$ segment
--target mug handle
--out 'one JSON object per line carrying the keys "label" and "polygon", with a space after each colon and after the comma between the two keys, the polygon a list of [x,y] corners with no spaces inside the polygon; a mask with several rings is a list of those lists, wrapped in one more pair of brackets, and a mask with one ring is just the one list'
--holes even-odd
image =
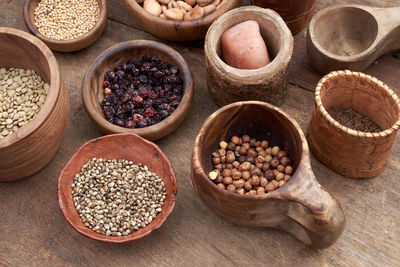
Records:
{"label": "mug handle", "polygon": [[345,228],[346,220],[343,210],[339,203],[326,191],[322,188],[315,178],[310,165],[303,164],[297,169],[295,179],[286,185],[281,193],[282,200],[287,200],[282,202],[281,208],[285,215],[289,218],[287,222],[283,224],[279,227],[292,234],[299,240],[312,247],[320,249],[329,247],[339,238]]}

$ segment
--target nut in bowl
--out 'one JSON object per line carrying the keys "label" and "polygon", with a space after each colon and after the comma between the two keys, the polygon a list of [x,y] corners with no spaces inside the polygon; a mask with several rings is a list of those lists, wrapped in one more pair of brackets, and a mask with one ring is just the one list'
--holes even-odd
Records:
{"label": "nut in bowl", "polygon": [[171,133],[181,124],[188,112],[193,98],[193,78],[188,65],[180,54],[166,45],[154,41],[137,40],[121,43],[106,50],[90,66],[85,76],[82,86],[82,96],[84,105],[89,116],[100,130],[106,133],[134,133],[150,140],[157,140]]}
{"label": "nut in bowl", "polygon": [[[172,211],[175,204],[177,191],[176,178],[169,160],[156,145],[134,134],[118,134],[105,136],[89,141],[80,148],[62,170],[58,180],[58,197],[60,208],[68,222],[80,233],[95,240],[112,243],[125,243],[142,238],[161,226]],[[85,186],[90,186],[90,190],[85,190]]]}
{"label": "nut in bowl", "polygon": [[[326,191],[318,183],[312,171],[309,156],[309,151],[306,139],[298,124],[280,109],[264,102],[252,101],[232,103],[218,110],[208,118],[202,127],[195,141],[192,157],[192,180],[194,187],[200,198],[209,208],[225,219],[233,223],[247,226],[270,227],[286,231],[305,244],[317,248],[325,248],[331,246],[339,237],[345,228],[345,216],[339,203]],[[222,141],[234,136],[238,141],[231,140],[227,145],[226,150],[238,148],[239,155],[244,144],[243,139],[250,136],[257,140],[265,140],[254,146],[264,148],[265,159],[268,155],[268,146],[273,154],[279,156],[279,151],[284,151],[290,160],[284,164],[293,168],[287,171],[293,175],[286,182],[276,186],[277,180],[285,181],[285,178],[273,178],[259,172],[260,179],[256,181],[242,171],[240,174],[244,180],[250,181],[252,188],[245,184],[238,184],[239,173],[236,178],[234,162],[231,176],[237,183],[232,183],[234,187],[256,192],[245,194],[244,190],[234,192],[215,183],[208,174],[215,169],[214,152],[220,147],[226,147]],[[264,150],[257,148],[250,153],[260,153]],[[251,172],[257,168],[256,163],[250,167]],[[235,147],[229,148],[230,143],[237,143]],[[261,184],[262,176],[268,179]],[[276,169],[281,168],[277,162]],[[273,170],[269,166],[265,170]],[[247,148],[247,157],[250,152]]]}

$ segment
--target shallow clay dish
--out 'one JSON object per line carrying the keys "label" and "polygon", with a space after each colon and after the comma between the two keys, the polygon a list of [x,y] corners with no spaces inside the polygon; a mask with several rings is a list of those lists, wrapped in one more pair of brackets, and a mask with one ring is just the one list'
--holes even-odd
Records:
{"label": "shallow clay dish", "polygon": [[[149,140],[156,140],[164,137],[172,132],[182,123],[188,112],[193,99],[194,88],[192,74],[189,67],[183,57],[173,49],[168,46],[158,42],[143,40],[135,40],[118,44],[104,51],[90,66],[85,76],[82,86],[82,95],[83,103],[89,116],[100,130],[106,134],[113,133],[135,133]],[[168,117],[159,123],[143,128],[139,128],[133,129],[121,127],[108,122],[105,118],[100,104],[103,99],[103,90],[104,74],[108,71],[112,70],[118,65],[130,59],[135,59],[147,54],[156,55],[162,60],[169,62],[171,65],[178,66],[183,78],[183,97],[177,109]]]}
{"label": "shallow clay dish", "polygon": [[209,27],[219,16],[228,11],[242,5],[242,0],[224,0],[225,2],[221,7],[221,8],[206,16],[198,20],[186,21],[175,21],[161,18],[151,14],[145,10],[138,4],[136,0],[124,0],[126,7],[137,24],[142,27],[147,31],[160,38],[173,41],[190,41],[202,39],[206,34]]}
{"label": "shallow clay dish", "polygon": [[12,181],[25,178],[35,173],[45,166],[53,157],[57,150],[66,126],[69,109],[69,98],[67,89],[65,87],[56,59],[48,47],[41,41],[37,38],[25,32],[16,29],[0,27],[0,68],[15,68],[32,69],[42,77],[42,79],[50,85],[50,89],[45,102],[42,106],[39,112],[30,123],[21,128],[16,132],[4,138],[0,138],[0,181]]}
{"label": "shallow clay dish", "polygon": [[[58,200],[61,211],[67,220],[79,233],[93,239],[110,243],[124,243],[140,239],[148,235],[154,230],[158,229],[165,221],[173,209],[176,201],[177,188],[175,175],[170,162],[157,145],[134,134],[116,134],[102,137],[91,140],[84,144],[73,156],[65,166],[58,179]],[[141,163],[148,166],[149,170],[156,173],[165,183],[167,194],[162,210],[153,221],[144,228],[142,228],[129,235],[120,237],[103,235],[93,231],[85,226],[82,222],[76,210],[73,202],[71,185],[76,174],[79,173],[83,165],[91,159],[95,158],[120,159],[132,160],[135,164]]]}
{"label": "shallow clay dish", "polygon": [[[208,30],[205,41],[205,50],[208,90],[214,102],[219,106],[223,106],[233,102],[247,100],[257,100],[266,102],[277,105],[282,103],[287,90],[289,72],[288,65],[291,59],[293,48],[293,38],[290,31],[281,17],[273,10],[252,6],[236,8],[224,14],[216,20]],[[269,64],[261,68],[251,70],[234,68],[225,63],[222,56],[221,39],[222,34],[231,27],[247,20],[254,20],[258,22],[261,34],[266,43],[271,61]]]}
{"label": "shallow clay dish", "polygon": [[[317,248],[325,248],[331,246],[339,237],[345,228],[345,216],[340,205],[316,180],[311,167],[307,142],[303,133],[295,120],[278,108],[267,103],[255,101],[238,102],[222,107],[210,116],[203,125],[195,141],[192,157],[192,182],[201,200],[212,210],[227,220],[233,223],[247,226],[270,227],[286,231],[305,244]],[[212,182],[207,175],[213,169],[211,153],[217,149],[220,141],[226,140],[234,135],[240,136],[246,133],[259,140],[268,139],[271,145],[278,145],[287,152],[293,163],[294,173],[291,179],[282,187],[264,195],[242,195],[222,189]]]}
{"label": "shallow clay dish", "polygon": [[[320,80],[315,91],[314,111],[308,130],[308,138],[312,152],[323,164],[342,175],[354,178],[369,178],[378,175],[385,167],[398,131],[400,127],[400,102],[398,96],[385,84],[376,78],[359,72],[343,71],[335,71],[327,75]],[[337,107],[350,108],[368,117],[384,130],[378,133],[369,133],[357,131],[346,127],[334,120],[327,110]]]}
{"label": "shallow clay dish", "polygon": [[57,40],[49,38],[40,33],[35,26],[34,21],[34,11],[41,0],[25,0],[24,11],[24,18],[25,24],[29,31],[44,42],[51,49],[55,51],[64,52],[70,52],[80,50],[87,47],[96,41],[100,37],[106,26],[107,22],[107,16],[108,10],[106,0],[97,0],[101,10],[100,17],[96,25],[87,33],[77,38],[69,40]]}

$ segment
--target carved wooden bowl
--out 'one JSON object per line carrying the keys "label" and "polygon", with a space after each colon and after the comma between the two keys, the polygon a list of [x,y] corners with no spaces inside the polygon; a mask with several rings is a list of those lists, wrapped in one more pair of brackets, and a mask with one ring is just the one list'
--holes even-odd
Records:
{"label": "carved wooden bowl", "polygon": [[[175,175],[172,166],[170,162],[157,145],[134,134],[116,134],[102,137],[91,140],[86,143],[76,152],[63,169],[58,179],[58,200],[60,208],[67,221],[81,234],[93,239],[110,243],[124,243],[140,239],[148,235],[154,230],[160,228],[174,208],[176,200],[177,188]],[[95,158],[120,159],[132,160],[135,164],[141,163],[147,166],[149,170],[156,173],[165,183],[167,195],[162,210],[152,222],[145,227],[138,230],[127,236],[108,236],[100,234],[86,227],[82,222],[76,210],[73,202],[71,185],[73,181],[75,174],[79,173],[83,165],[91,159]]]}
{"label": "carved wooden bowl", "polygon": [[[219,107],[233,102],[245,100],[257,100],[271,103],[277,105],[281,104],[286,94],[289,74],[288,65],[291,59],[293,48],[293,36],[283,20],[275,11],[253,6],[242,7],[228,12],[216,20],[210,28],[207,34],[205,42],[205,50],[208,90],[213,100]],[[230,66],[223,61],[221,47],[221,36],[228,29],[235,25],[251,19],[257,21],[260,27],[261,34],[266,43],[271,60],[269,64],[261,68],[252,70],[238,69]]]}
{"label": "carved wooden bowl", "polygon": [[[297,122],[281,110],[267,103],[255,101],[237,102],[220,108],[207,119],[201,129],[195,141],[192,157],[192,182],[201,200],[212,210],[230,222],[240,225],[277,228],[288,232],[305,244],[317,248],[325,248],[330,246],[338,239],[345,227],[345,217],[340,204],[325,191],[316,180],[311,168],[307,141]],[[293,163],[294,173],[292,177],[285,186],[264,195],[242,195],[222,189],[212,182],[207,175],[212,169],[212,152],[216,150],[220,141],[225,140],[234,135],[239,135],[247,134],[260,140],[265,139],[269,140],[271,145],[278,145],[287,152]]]}
{"label": "carved wooden bowl", "polygon": [[[89,116],[99,129],[106,134],[115,133],[135,133],[149,140],[156,140],[164,137],[174,131],[183,121],[189,111],[193,99],[194,87],[192,74],[188,65],[182,56],[176,51],[168,46],[158,42],[143,40],[135,40],[121,43],[110,48],[103,52],[92,64],[89,68],[85,76],[82,86],[82,95],[83,103]],[[162,60],[169,62],[171,65],[178,66],[183,78],[183,82],[184,92],[183,97],[179,105],[176,109],[170,116],[158,123],[144,128],[126,128],[115,125],[107,121],[104,116],[100,104],[103,99],[103,90],[104,74],[108,71],[113,69],[118,65],[130,59],[141,58],[145,54],[156,55]]]}
{"label": "carved wooden bowl", "polygon": [[34,12],[38,4],[42,0],[25,0],[24,11],[24,18],[25,24],[29,31],[34,35],[40,39],[51,49],[55,51],[64,52],[70,52],[80,50],[89,46],[93,43],[100,37],[104,30],[106,26],[107,22],[107,17],[108,9],[106,0],[97,0],[101,10],[100,17],[96,25],[87,33],[77,38],[69,40],[57,40],[49,38],[39,32],[35,26],[34,21]]}
{"label": "carved wooden bowl", "polygon": [[228,11],[242,5],[242,0],[225,0],[225,4],[221,6],[221,8],[206,16],[198,20],[186,21],[175,21],[161,18],[151,14],[145,10],[138,4],[136,0],[124,0],[126,7],[132,16],[136,23],[147,31],[160,38],[173,41],[190,41],[202,39],[206,34],[209,27],[219,16]]}
{"label": "carved wooden bowl", "polygon": [[45,166],[53,157],[57,150],[66,126],[69,108],[69,97],[59,70],[58,64],[53,54],[44,43],[37,38],[25,32],[16,29],[0,27],[0,68],[14,68],[33,69],[51,86],[45,102],[38,114],[34,117],[32,121],[14,133],[4,138],[0,138],[0,181],[12,181],[25,178],[35,173]]}
{"label": "carved wooden bowl", "polygon": [[[347,71],[334,71],[322,78],[316,87],[313,116],[308,131],[308,140],[313,153],[323,164],[342,175],[354,178],[369,178],[378,175],[385,167],[398,130],[400,126],[400,102],[398,97],[387,85],[375,78],[363,73]],[[378,133],[369,133],[357,131],[346,127],[340,124],[330,116],[327,110],[336,107],[350,108],[368,117],[384,130]]]}

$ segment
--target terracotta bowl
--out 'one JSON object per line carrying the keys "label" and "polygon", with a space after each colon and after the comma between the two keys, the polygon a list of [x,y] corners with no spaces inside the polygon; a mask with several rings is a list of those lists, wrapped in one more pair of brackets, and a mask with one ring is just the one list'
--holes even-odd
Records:
{"label": "terracotta bowl", "polygon": [[[247,100],[257,100],[267,102],[278,105],[282,103],[287,90],[289,74],[288,65],[291,59],[293,48],[293,38],[290,31],[280,16],[273,10],[252,6],[248,6],[235,9],[226,13],[217,19],[210,28],[205,39],[205,50],[208,90],[214,102],[219,106],[223,106],[233,102]],[[266,43],[271,60],[269,64],[261,68],[252,70],[234,68],[225,63],[222,56],[221,41],[222,34],[228,29],[235,25],[251,19],[257,21],[260,27],[260,32]]]}
{"label": "terracotta bowl", "polygon": [[221,7],[221,8],[210,14],[200,19],[191,21],[175,21],[161,18],[151,14],[145,10],[138,4],[136,0],[124,0],[126,7],[132,16],[136,23],[147,31],[160,38],[173,41],[190,41],[202,39],[206,34],[209,27],[219,16],[228,11],[242,5],[242,0],[223,0],[226,2]]}
{"label": "terracotta bowl", "polygon": [[50,85],[50,89],[46,101],[39,112],[32,121],[14,133],[4,138],[0,138],[0,181],[12,181],[25,178],[35,173],[45,166],[53,157],[57,150],[66,126],[69,109],[69,97],[59,70],[58,64],[53,54],[44,43],[37,38],[25,32],[16,29],[0,27],[0,68],[14,68],[33,69]]}
{"label": "terracotta bowl", "polygon": [[[313,116],[308,129],[308,138],[312,152],[323,164],[342,175],[354,178],[369,178],[378,175],[385,167],[398,131],[400,127],[400,102],[398,96],[385,84],[374,77],[359,72],[343,71],[334,71],[322,78],[316,86]],[[337,107],[351,108],[371,119],[384,130],[378,133],[369,133],[357,131],[346,127],[340,124],[330,116],[327,110]]]}
{"label": "terracotta bowl", "polygon": [[[84,78],[82,86],[82,93],[83,103],[89,116],[100,130],[106,134],[115,133],[135,133],[149,140],[156,140],[164,137],[172,132],[182,123],[188,112],[193,99],[194,88],[192,74],[188,65],[182,56],[173,49],[163,44],[154,41],[138,40],[134,40],[118,44],[104,51],[92,64],[89,68]],[[130,59],[134,59],[139,58],[146,54],[157,55],[160,59],[168,62],[172,65],[178,66],[183,77],[184,94],[182,99],[176,110],[168,117],[162,121],[149,127],[133,129],[121,127],[108,122],[104,116],[100,104],[103,99],[103,90],[104,74],[108,71],[113,69],[118,65]]]}
{"label": "terracotta bowl", "polygon": [[51,49],[55,51],[64,52],[70,52],[80,50],[89,46],[93,43],[100,37],[104,30],[106,26],[107,22],[107,17],[108,9],[107,5],[106,0],[97,0],[101,10],[100,17],[96,25],[87,33],[77,38],[69,40],[57,40],[49,38],[43,35],[39,32],[35,26],[34,21],[34,12],[38,4],[42,0],[25,0],[24,11],[24,18],[25,24],[29,31],[34,35],[40,39]]}
{"label": "terracotta bowl", "polygon": [[[93,239],[110,243],[124,243],[140,239],[148,235],[154,230],[160,228],[172,211],[176,201],[177,188],[175,175],[171,163],[157,145],[134,134],[116,134],[102,137],[91,140],[86,143],[76,152],[63,169],[58,179],[58,198],[60,209],[67,220],[79,233]],[[82,222],[76,210],[73,202],[71,185],[73,181],[75,174],[79,173],[83,165],[91,159],[95,158],[120,159],[132,160],[135,164],[141,163],[148,166],[149,170],[156,173],[165,183],[167,194],[162,210],[152,222],[145,227],[138,230],[127,236],[108,236],[100,234],[86,227]]]}
{"label": "terracotta bowl", "polygon": [[[305,244],[317,248],[325,248],[330,246],[338,239],[345,227],[345,216],[340,205],[316,180],[310,165],[309,151],[306,139],[297,122],[281,110],[267,103],[255,101],[238,102],[222,107],[209,117],[205,122],[196,138],[192,156],[192,182],[201,200],[212,210],[227,220],[233,223],[247,226],[270,227],[286,231]],[[271,145],[278,145],[287,152],[293,163],[294,173],[292,177],[286,185],[276,190],[263,195],[250,196],[233,193],[219,187],[210,180],[207,175],[213,169],[211,153],[217,149],[220,141],[225,140],[234,135],[240,136],[247,133],[258,140],[265,139],[269,140]]]}

